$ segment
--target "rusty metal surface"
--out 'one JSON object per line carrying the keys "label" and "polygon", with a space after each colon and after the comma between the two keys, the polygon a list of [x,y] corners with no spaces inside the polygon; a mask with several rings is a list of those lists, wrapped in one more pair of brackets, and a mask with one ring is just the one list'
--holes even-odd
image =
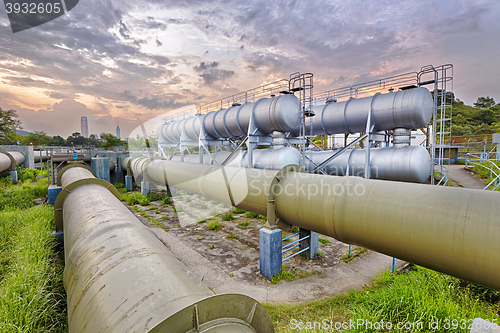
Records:
{"label": "rusty metal surface", "polygon": [[[181,263],[172,254],[159,240],[153,232],[145,226],[103,186],[96,184],[79,185],[67,194],[63,204],[65,257],[64,283],[68,299],[69,332],[114,332],[118,333],[135,332],[193,332],[197,328],[203,328],[207,332],[218,332],[217,327],[224,327],[226,332],[274,332],[271,320],[263,307],[253,299],[242,295],[215,295]],[[88,171],[75,168],[63,173],[62,183],[71,185],[70,180],[78,182],[87,180]]]}

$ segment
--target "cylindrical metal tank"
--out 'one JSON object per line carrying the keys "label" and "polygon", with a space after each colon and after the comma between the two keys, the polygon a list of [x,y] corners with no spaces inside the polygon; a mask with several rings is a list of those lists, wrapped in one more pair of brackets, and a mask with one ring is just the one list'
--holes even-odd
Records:
{"label": "cylindrical metal tank", "polygon": [[412,129],[426,127],[432,117],[433,107],[433,101],[430,93],[426,88],[421,87],[417,88],[384,94],[379,94],[368,97],[356,99],[352,99],[342,102],[331,102],[321,106],[312,107],[316,115],[311,118],[313,135],[319,135],[345,133],[356,133],[366,131],[366,124],[370,107],[372,107],[372,115],[371,120],[373,125],[375,125],[374,131],[381,131],[399,128]]}
{"label": "cylindrical metal tank", "polygon": [[[370,178],[377,179],[423,183],[427,181],[431,173],[431,159],[426,149],[421,146],[405,146],[401,148],[388,147],[380,148],[375,148],[370,150]],[[323,169],[330,175],[343,176],[347,175],[364,177],[366,153],[365,149],[351,149],[341,154],[325,165]],[[334,154],[334,151],[315,152],[307,151],[306,152],[305,166],[306,171],[313,171],[315,166],[312,162],[318,165]]]}
{"label": "cylindrical metal tank", "polygon": [[109,168],[110,172],[114,171],[116,167],[115,163],[113,161],[109,161]]}
{"label": "cylindrical metal tank", "polygon": [[161,242],[151,230],[145,226],[103,186],[96,184],[88,184],[80,180],[94,178],[89,171],[79,168],[71,168],[62,175],[62,183],[67,186],[79,181],[83,184],[68,192],[63,203],[65,258],[64,284],[67,295],[69,331],[74,333],[83,332],[106,332],[121,333],[144,332],[158,333],[163,332],[208,332],[263,333],[274,332],[271,320],[265,309],[256,301],[244,295],[232,294],[216,295],[187,269]]}
{"label": "cylindrical metal tank", "polygon": [[[499,194],[495,192],[376,180],[353,177],[336,177],[304,173],[290,172],[278,177],[278,186],[272,188],[274,208],[280,219],[292,225],[331,236],[345,243],[357,245],[495,289],[500,291],[500,251]],[[167,178],[170,185],[226,203],[234,201],[235,206],[266,215],[270,185],[276,174],[268,170],[213,166],[157,160],[148,164],[148,173],[155,181],[164,182]]]}
{"label": "cylindrical metal tank", "polygon": [[210,112],[204,115],[199,115],[176,121],[163,125],[157,131],[166,142],[174,143],[178,142],[181,137],[183,128],[188,137],[192,140],[198,140],[202,127],[208,135],[216,139],[221,138],[239,138],[245,136],[248,132],[252,112],[254,113],[255,125],[265,134],[269,134],[274,131],[299,133],[301,118],[301,111],[299,99],[293,95],[288,94],[269,98],[264,98],[252,103],[246,103],[242,105],[236,105],[229,108]]}
{"label": "cylindrical metal tank", "polygon": [[[278,170],[289,164],[300,164],[301,160],[301,154],[297,149],[290,147],[278,147],[280,148],[257,149],[253,150],[253,158],[254,168],[261,169],[271,169]],[[248,151],[244,150],[239,150],[225,166],[240,167],[248,167]],[[212,156],[216,162],[215,164],[222,164],[230,154],[229,152],[220,152],[212,154]],[[199,163],[199,154],[193,154],[184,156],[184,162],[193,163]],[[211,160],[208,154],[203,154],[203,164],[212,164]],[[180,161],[180,155],[176,155],[171,159],[174,161]]]}

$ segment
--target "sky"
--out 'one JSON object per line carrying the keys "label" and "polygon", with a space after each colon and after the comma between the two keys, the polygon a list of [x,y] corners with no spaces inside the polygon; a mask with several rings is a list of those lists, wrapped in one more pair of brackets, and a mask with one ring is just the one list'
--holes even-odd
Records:
{"label": "sky", "polygon": [[232,1],[191,0],[183,1],[149,0],[82,0],[68,14],[40,26],[14,34],[11,30],[5,7],[0,5],[0,108],[17,110],[25,130],[66,137],[80,130],[80,116],[88,116],[89,134],[114,133],[118,123],[124,138],[146,121],[154,128],[165,114],[180,109],[188,109],[201,103],[211,102],[288,76],[294,72],[312,72],[314,76],[314,93],[411,71],[417,71],[424,65],[454,64],[453,90],[456,96],[470,106],[480,96],[490,96],[500,103],[500,0],[476,0],[360,1],[348,0],[296,1],[292,0]]}

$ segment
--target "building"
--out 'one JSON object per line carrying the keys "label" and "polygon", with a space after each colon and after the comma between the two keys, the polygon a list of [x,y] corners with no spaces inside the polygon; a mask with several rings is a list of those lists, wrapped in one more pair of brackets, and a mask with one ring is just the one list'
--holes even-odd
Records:
{"label": "building", "polygon": [[120,134],[120,129],[117,123],[116,132],[116,137],[119,139],[121,139]]}
{"label": "building", "polygon": [[81,119],[81,135],[86,138],[90,137],[89,136],[88,127],[88,123],[87,118],[86,116],[82,116]]}

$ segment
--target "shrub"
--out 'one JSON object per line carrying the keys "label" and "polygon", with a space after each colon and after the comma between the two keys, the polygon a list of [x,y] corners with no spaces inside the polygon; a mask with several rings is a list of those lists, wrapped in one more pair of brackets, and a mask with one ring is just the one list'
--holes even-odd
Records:
{"label": "shrub", "polygon": [[258,218],[259,216],[260,215],[253,212],[246,212],[245,215],[248,218]]}
{"label": "shrub", "polygon": [[162,206],[166,207],[167,206],[172,203],[171,199],[168,197],[164,197],[166,198],[162,199]]}
{"label": "shrub", "polygon": [[208,229],[210,230],[217,231],[221,229],[220,225],[219,220],[217,217],[215,220],[209,222],[208,225]]}
{"label": "shrub", "polygon": [[235,219],[235,218],[232,214],[231,212],[230,212],[226,214],[221,218],[225,221],[230,221]]}
{"label": "shrub", "polygon": [[125,185],[122,183],[117,183],[113,185],[115,186],[114,187],[118,189],[125,188]]}
{"label": "shrub", "polygon": [[40,175],[40,171],[38,169],[34,169],[28,168],[22,169],[18,167],[18,178],[19,182],[28,181],[32,182],[35,181],[37,176]]}

